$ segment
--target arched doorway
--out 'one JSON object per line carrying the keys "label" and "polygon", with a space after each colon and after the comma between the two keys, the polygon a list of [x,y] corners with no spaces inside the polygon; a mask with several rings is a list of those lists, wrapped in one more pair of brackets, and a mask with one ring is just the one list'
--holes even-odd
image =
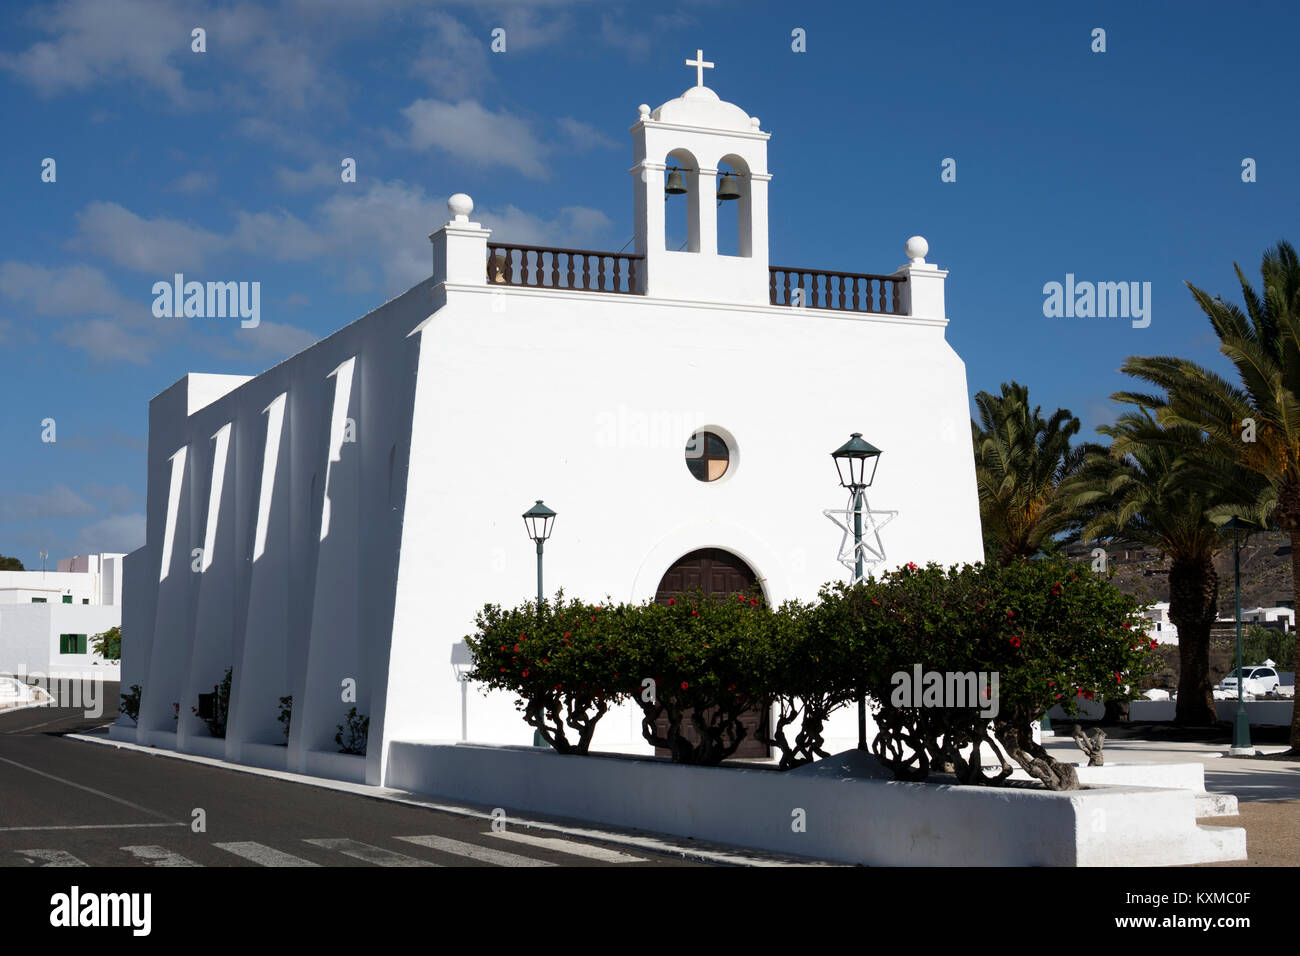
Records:
{"label": "arched doorway", "polygon": [[[689,593],[701,591],[713,597],[726,598],[738,593],[750,593],[757,582],[757,576],[744,560],[726,550],[711,548],[693,551],[681,557],[666,571],[657,588],[655,602],[664,603],[670,598],[677,598]],[[747,732],[733,757],[764,758],[770,755],[769,748],[758,740],[757,733],[760,728],[766,729],[769,707],[748,712],[741,717]],[[693,729],[688,726],[684,730],[691,739],[696,739]],[[662,718],[661,734],[667,732],[667,718]],[[656,748],[657,755],[668,755],[669,751],[663,748]]]}

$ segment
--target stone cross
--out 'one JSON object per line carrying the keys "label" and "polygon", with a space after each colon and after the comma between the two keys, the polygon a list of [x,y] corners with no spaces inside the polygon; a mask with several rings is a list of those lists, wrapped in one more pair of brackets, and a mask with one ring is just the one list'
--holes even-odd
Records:
{"label": "stone cross", "polygon": [[702,50],[697,49],[696,60],[687,59],[684,65],[696,67],[697,73],[697,87],[703,87],[703,70],[707,68],[714,68],[714,63],[703,60]]}

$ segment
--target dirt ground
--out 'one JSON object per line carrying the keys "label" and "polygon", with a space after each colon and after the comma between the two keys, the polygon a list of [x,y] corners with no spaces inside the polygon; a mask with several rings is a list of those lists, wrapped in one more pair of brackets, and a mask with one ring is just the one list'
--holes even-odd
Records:
{"label": "dirt ground", "polygon": [[1197,821],[1203,825],[1237,826],[1246,828],[1248,860],[1224,863],[1202,864],[1203,866],[1228,867],[1264,866],[1271,867],[1295,867],[1300,865],[1300,800],[1262,801],[1239,802],[1239,816],[1207,818]]}

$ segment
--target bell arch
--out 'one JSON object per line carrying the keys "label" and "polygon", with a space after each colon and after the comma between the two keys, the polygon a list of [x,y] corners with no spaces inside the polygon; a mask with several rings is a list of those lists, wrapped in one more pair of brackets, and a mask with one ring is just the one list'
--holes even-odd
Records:
{"label": "bell arch", "polygon": [[[751,187],[751,170],[744,158],[734,153],[728,153],[720,158],[717,163],[720,173],[731,171],[734,175],[734,182],[740,193],[739,199],[722,201],[717,207],[718,220],[717,233],[719,254],[748,258],[752,257],[754,245],[753,224],[753,191]],[[734,204],[734,232],[726,207]],[[719,191],[725,180],[719,177]]]}
{"label": "bell arch", "polygon": [[[679,250],[698,254],[701,250],[701,178],[699,164],[693,153],[685,148],[675,148],[666,155],[665,166],[670,170],[675,166],[681,170],[681,176],[687,191],[684,195],[675,195],[665,192],[664,241],[666,250],[678,252],[684,238],[685,246]],[[666,185],[673,176],[671,171],[666,171]]]}

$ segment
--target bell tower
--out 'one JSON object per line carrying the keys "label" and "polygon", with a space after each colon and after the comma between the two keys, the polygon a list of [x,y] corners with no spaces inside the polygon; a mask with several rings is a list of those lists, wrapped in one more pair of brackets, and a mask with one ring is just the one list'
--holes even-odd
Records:
{"label": "bell tower", "polygon": [[[634,139],[635,247],[646,258],[646,294],[656,297],[765,305],[769,303],[767,170],[766,147],[770,134],[760,129],[760,121],[736,105],[722,101],[714,91],[703,85],[703,71],[713,67],[698,50],[695,59],[685,62],[696,70],[696,85],[652,111],[648,105],[639,106],[639,118],[630,130]],[[665,202],[687,204],[687,237],[683,249],[668,248],[665,239]],[[717,225],[719,215],[737,215],[738,255],[718,254]],[[671,176],[675,190],[684,185],[686,192],[665,193],[670,167],[682,171]],[[726,163],[735,174],[720,181],[718,176],[720,163]]]}

